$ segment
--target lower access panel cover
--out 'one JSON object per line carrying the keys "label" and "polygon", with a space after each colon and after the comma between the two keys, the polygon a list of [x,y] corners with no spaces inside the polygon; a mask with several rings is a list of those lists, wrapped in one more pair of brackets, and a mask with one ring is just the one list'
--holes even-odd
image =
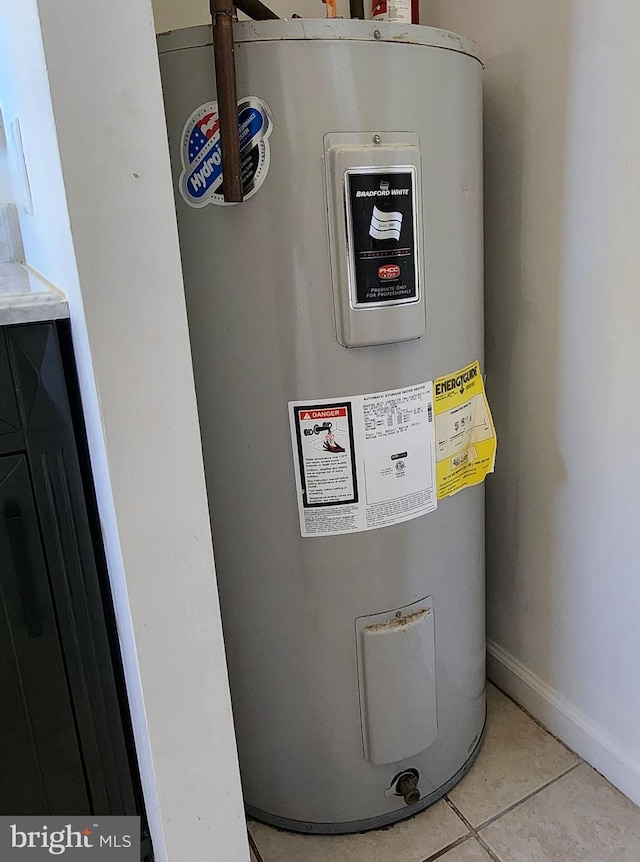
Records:
{"label": "lower access panel cover", "polygon": [[366,759],[375,764],[385,764],[400,761],[417,754],[431,746],[437,737],[437,715],[435,673],[435,653],[433,600],[429,597],[404,608],[357,619],[356,625],[359,666],[359,683],[364,750]]}

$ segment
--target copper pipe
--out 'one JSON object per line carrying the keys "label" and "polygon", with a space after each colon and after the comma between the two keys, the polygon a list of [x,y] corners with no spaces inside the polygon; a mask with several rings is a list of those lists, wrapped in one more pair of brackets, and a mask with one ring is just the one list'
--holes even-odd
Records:
{"label": "copper pipe", "polygon": [[235,0],[235,5],[239,10],[255,20],[277,20],[279,16],[266,6],[259,0]]}
{"label": "copper pipe", "polygon": [[237,94],[233,34],[234,7],[233,0],[210,0],[210,8],[212,19],[214,54],[223,175],[223,193],[225,202],[242,202],[243,196],[237,112]]}

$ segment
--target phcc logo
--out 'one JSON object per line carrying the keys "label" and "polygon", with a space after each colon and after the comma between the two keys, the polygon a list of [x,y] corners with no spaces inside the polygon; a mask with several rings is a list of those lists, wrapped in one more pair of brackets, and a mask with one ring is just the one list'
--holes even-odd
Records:
{"label": "phcc logo", "polygon": [[401,273],[400,265],[391,264],[379,266],[378,273],[378,277],[382,280],[393,280],[399,278]]}
{"label": "phcc logo", "polygon": [[[179,181],[180,192],[187,205],[200,209],[208,204],[225,205],[222,190],[223,170],[218,110],[218,103],[214,101],[202,105],[193,112],[187,121],[183,132],[181,148],[182,171]],[[268,139],[272,129],[271,113],[265,102],[256,97],[247,97],[238,101],[238,128],[240,144],[241,174],[244,201],[256,193],[264,181],[269,168],[270,154]]]}

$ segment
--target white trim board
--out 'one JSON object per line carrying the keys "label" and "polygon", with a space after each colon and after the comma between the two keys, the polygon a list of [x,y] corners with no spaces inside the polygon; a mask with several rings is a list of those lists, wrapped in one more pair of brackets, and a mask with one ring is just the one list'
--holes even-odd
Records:
{"label": "white trim board", "polygon": [[493,642],[487,641],[487,677],[539,721],[570,748],[606,777],[609,781],[635,803],[640,805],[640,757],[547,684],[518,660]]}

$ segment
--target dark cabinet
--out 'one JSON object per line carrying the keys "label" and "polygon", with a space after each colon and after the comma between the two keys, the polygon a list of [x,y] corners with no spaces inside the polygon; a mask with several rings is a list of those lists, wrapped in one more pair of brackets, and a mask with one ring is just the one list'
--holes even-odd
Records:
{"label": "dark cabinet", "polygon": [[0,327],[0,814],[143,814],[111,602],[96,513],[67,322]]}
{"label": "dark cabinet", "polygon": [[0,458],[0,588],[3,618],[0,623],[0,679],[1,705],[0,728],[0,806],[3,813],[33,814],[63,812],[89,813],[82,758],[75,730],[73,707],[69,695],[64,659],[59,639],[55,610],[50,589],[25,455],[6,455]]}

